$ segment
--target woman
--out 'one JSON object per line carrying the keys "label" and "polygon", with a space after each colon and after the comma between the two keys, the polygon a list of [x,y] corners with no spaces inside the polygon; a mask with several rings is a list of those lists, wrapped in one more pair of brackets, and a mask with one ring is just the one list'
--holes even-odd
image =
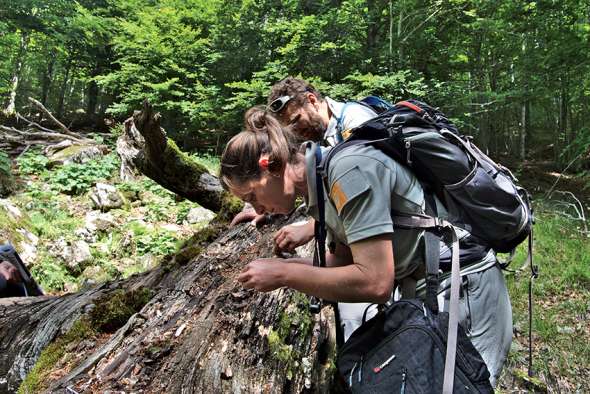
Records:
{"label": "woman", "polygon": [[[249,263],[237,278],[245,287],[263,291],[270,291],[280,287],[289,287],[319,298],[337,302],[363,302],[384,303],[390,299],[395,280],[419,276],[424,266],[422,240],[423,233],[419,230],[395,229],[389,212],[393,211],[411,214],[424,214],[425,201],[422,187],[411,172],[378,150],[369,146],[358,145],[344,149],[332,158],[328,171],[325,194],[326,210],[325,218],[329,237],[335,247],[326,257],[327,268],[313,267],[310,259],[258,259]],[[318,220],[315,186],[315,144],[309,143],[298,146],[292,135],[270,117],[265,128],[242,132],[230,140],[222,156],[220,177],[224,187],[244,201],[253,205],[257,212],[288,213],[294,209],[296,198],[303,197],[306,201],[309,214]],[[481,271],[471,271],[475,281],[467,280],[470,292],[478,292],[488,297],[480,303],[485,310],[475,318],[470,313],[478,307],[471,302],[462,302],[462,321],[472,335],[472,340],[489,367],[493,385],[498,376],[510,346],[511,336],[511,312],[503,277],[492,258]],[[494,297],[490,297],[490,286],[494,287],[493,292]],[[497,322],[509,319],[509,324]]]}

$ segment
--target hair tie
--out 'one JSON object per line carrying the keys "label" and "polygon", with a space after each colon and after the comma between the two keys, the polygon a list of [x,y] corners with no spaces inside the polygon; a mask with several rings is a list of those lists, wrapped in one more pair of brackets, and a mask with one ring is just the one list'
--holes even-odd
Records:
{"label": "hair tie", "polygon": [[263,169],[267,170],[269,166],[269,162],[268,158],[260,158],[259,161],[259,166]]}

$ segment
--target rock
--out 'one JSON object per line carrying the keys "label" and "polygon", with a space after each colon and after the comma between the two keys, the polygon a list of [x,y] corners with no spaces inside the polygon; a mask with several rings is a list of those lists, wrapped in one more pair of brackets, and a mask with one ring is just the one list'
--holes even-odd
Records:
{"label": "rock", "polygon": [[92,188],[89,195],[90,198],[93,203],[94,207],[103,211],[122,207],[124,202],[123,198],[116,188],[111,185],[103,183],[97,183],[95,187]]}
{"label": "rock", "polygon": [[105,213],[97,211],[91,211],[86,214],[85,218],[86,222],[85,227],[90,230],[97,231],[105,231],[118,225],[114,217],[111,213]]}
{"label": "rock", "polygon": [[104,145],[90,145],[70,144],[60,148],[60,144],[49,147],[53,149],[46,151],[50,154],[48,164],[49,168],[61,165],[65,165],[73,163],[84,163],[102,156],[109,150]]}
{"label": "rock", "polygon": [[23,240],[19,244],[19,254],[21,258],[26,264],[30,264],[36,260],[37,256],[37,246],[39,239],[36,235],[25,229],[16,229],[17,232],[22,235]]}
{"label": "rock", "polygon": [[89,245],[85,241],[81,240],[77,240],[71,245],[72,255],[72,262],[77,266],[88,262],[92,260],[92,256]]}
{"label": "rock", "polygon": [[168,231],[176,233],[178,233],[182,231],[182,228],[179,226],[175,224],[170,223],[166,223],[159,227],[161,228]]}
{"label": "rock", "polygon": [[575,329],[573,327],[565,326],[558,326],[557,329],[558,333],[563,334],[570,335],[575,333]]}
{"label": "rock", "polygon": [[62,260],[70,271],[74,272],[78,272],[82,269],[83,265],[91,261],[92,260],[92,256],[89,245],[83,240],[78,240],[70,243],[63,238],[61,238],[48,246],[48,251],[55,257]]}
{"label": "rock", "polygon": [[0,199],[0,207],[4,208],[4,209],[13,220],[17,220],[21,219],[22,215],[22,214],[19,208],[14,205],[7,199]]}
{"label": "rock", "polygon": [[207,222],[211,220],[215,217],[215,213],[211,211],[201,207],[195,207],[190,209],[186,217],[186,221],[190,224],[195,224],[201,222]]}

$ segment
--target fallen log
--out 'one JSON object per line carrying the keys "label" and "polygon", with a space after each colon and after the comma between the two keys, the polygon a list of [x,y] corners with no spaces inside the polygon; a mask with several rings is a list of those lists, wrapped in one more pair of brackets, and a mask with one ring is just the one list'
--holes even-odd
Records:
{"label": "fallen log", "polygon": [[136,111],[134,115],[125,122],[124,132],[117,141],[117,151],[122,161],[120,173],[121,178],[125,180],[131,179],[137,171],[150,178],[165,188],[190,201],[196,202],[206,208],[218,213],[219,220],[228,221],[243,208],[243,203],[224,191],[217,177],[209,173],[207,169],[192,159],[178,148],[174,141],[167,137],[165,130],[160,125],[160,115],[154,112],[150,104],[146,100],[141,111]]}
{"label": "fallen log", "polygon": [[[265,228],[263,233],[248,225],[240,225],[224,232],[213,242],[202,249],[194,243],[153,271],[63,297],[0,301],[0,374],[0,391],[15,391],[26,377],[21,392],[66,392],[89,393],[110,391],[180,393],[225,392],[259,392],[272,393],[327,392],[330,386],[331,344],[326,315],[309,315],[306,296],[284,288],[266,294],[244,289],[235,279],[244,264],[258,256],[271,256],[273,228]],[[187,248],[195,257],[186,260]],[[302,219],[298,213],[287,221]]]}

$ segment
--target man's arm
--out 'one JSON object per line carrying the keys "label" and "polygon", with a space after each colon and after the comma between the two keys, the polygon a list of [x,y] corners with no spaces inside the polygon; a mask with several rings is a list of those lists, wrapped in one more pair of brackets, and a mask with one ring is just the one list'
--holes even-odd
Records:
{"label": "man's arm", "polygon": [[351,244],[351,252],[354,263],[349,265],[323,268],[314,267],[307,264],[287,264],[279,259],[260,259],[249,263],[238,277],[238,281],[242,282],[245,288],[253,288],[260,291],[270,291],[280,287],[286,286],[317,297],[332,301],[347,302],[368,302],[383,303],[389,300],[393,289],[394,273],[393,251],[390,234],[374,237]]}

